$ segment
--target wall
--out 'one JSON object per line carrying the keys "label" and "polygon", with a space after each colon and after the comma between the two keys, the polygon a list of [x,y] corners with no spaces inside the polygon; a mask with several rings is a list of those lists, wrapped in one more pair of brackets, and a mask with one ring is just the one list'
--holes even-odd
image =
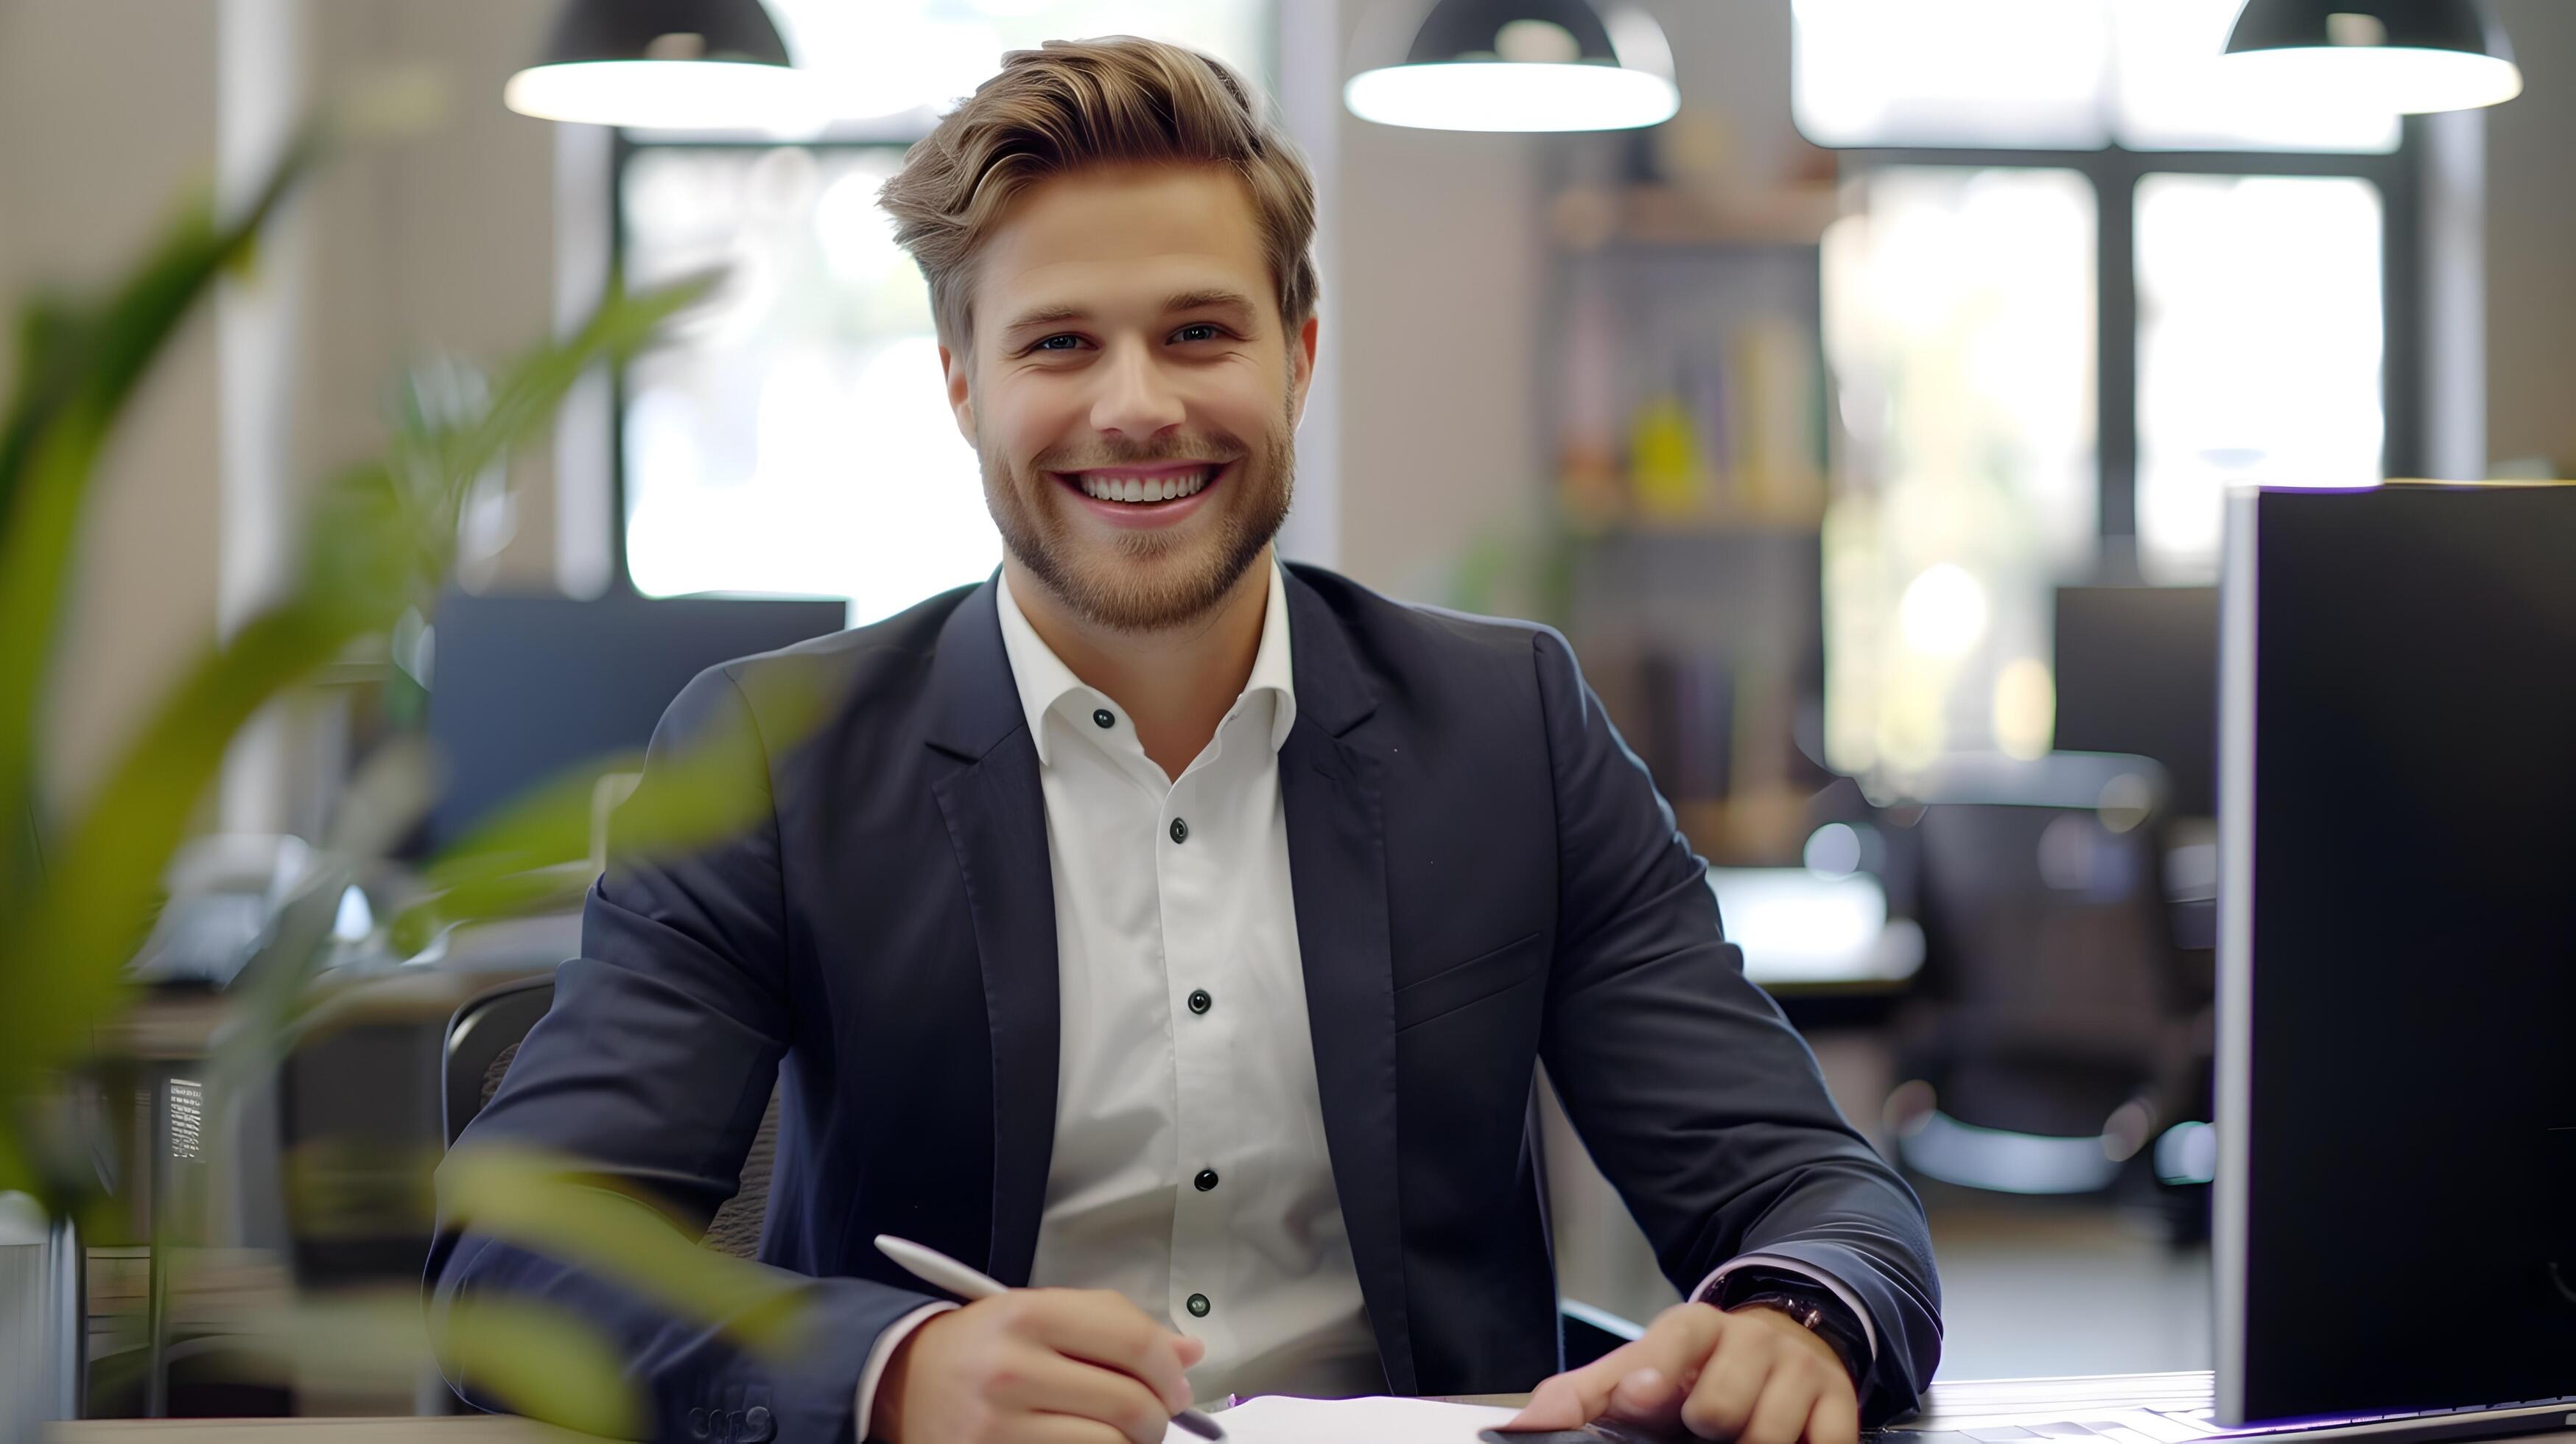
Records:
{"label": "wall", "polygon": [[1539,420],[1532,405],[1545,255],[1538,236],[1534,143],[1528,137],[1405,130],[1365,122],[1339,112],[1340,176],[1338,245],[1323,261],[1338,328],[1340,569],[1364,583],[1419,600],[1444,601],[1450,567],[1478,539],[1528,525],[1542,486]]}
{"label": "wall", "polygon": [[2487,454],[2499,462],[2545,460],[2557,477],[2576,474],[2576,360],[2576,220],[2576,168],[2570,167],[2570,139],[2576,136],[2576,7],[2563,0],[2502,0],[2497,9],[2526,76],[2525,94],[2487,113]]}
{"label": "wall", "polygon": [[[550,0],[321,0],[313,6],[318,87],[328,100],[419,97],[427,112],[418,128],[352,149],[317,195],[315,378],[305,425],[306,463],[317,471],[369,454],[381,443],[386,390],[405,363],[442,351],[491,364],[543,337],[554,319],[555,126],[509,112],[499,101],[505,79],[537,54],[552,7]],[[518,533],[503,558],[503,574],[514,582],[543,586],[553,573],[552,455],[541,449],[515,464],[521,490]]]}
{"label": "wall", "polygon": [[[132,261],[185,194],[212,184],[216,126],[215,11],[199,0],[0,0],[0,298],[15,299],[41,283],[96,283]],[[213,636],[217,585],[217,420],[220,402],[211,315],[199,315],[148,382],[104,464],[87,515],[67,630],[55,652],[57,687],[45,745],[54,765],[39,783],[57,797],[76,792],[92,779],[175,669]]]}
{"label": "wall", "polygon": [[[316,478],[378,449],[389,384],[404,363],[434,349],[494,360],[542,336],[553,321],[555,131],[500,107],[501,82],[538,47],[550,0],[340,0],[260,6],[222,0],[0,0],[0,295],[15,297],[38,283],[99,281],[131,259],[183,196],[212,186],[227,111],[219,62],[226,14],[261,8],[296,28],[284,47],[319,104],[407,98],[415,120],[400,134],[356,138],[296,203],[264,273],[238,295],[291,295],[284,396],[229,399],[219,369],[216,307],[197,317],[153,378],[107,461],[92,503],[49,729],[50,791],[65,799],[85,788],[190,653],[214,637],[219,596],[229,595],[220,552],[279,555],[298,498]],[[500,560],[506,580],[541,585],[553,576],[552,455],[541,450],[517,463],[523,490],[517,535]],[[273,797],[230,817],[308,821],[288,797]],[[244,537],[243,488],[280,498],[247,524],[270,535]],[[234,768],[232,787],[283,788],[279,770]],[[242,447],[245,426],[283,426],[283,445]],[[246,456],[271,475],[229,478]],[[237,326],[251,308],[228,305],[222,326]]]}

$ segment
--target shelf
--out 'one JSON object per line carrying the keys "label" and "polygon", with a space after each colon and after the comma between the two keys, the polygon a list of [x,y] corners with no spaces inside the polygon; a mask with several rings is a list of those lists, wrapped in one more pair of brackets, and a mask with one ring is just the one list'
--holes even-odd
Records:
{"label": "shelf", "polygon": [[1770,519],[1744,518],[1665,522],[1626,520],[1587,524],[1568,518],[1564,522],[1568,536],[1579,542],[1656,544],[1693,541],[1782,540],[1809,541],[1821,534],[1820,521],[1794,518]]}
{"label": "shelf", "polygon": [[1580,188],[1559,193],[1549,205],[1550,230],[1561,249],[1581,254],[1613,245],[1691,248],[1814,247],[1839,213],[1838,189],[1830,183],[1775,187],[1715,198],[1667,186],[1635,186],[1618,189]]}

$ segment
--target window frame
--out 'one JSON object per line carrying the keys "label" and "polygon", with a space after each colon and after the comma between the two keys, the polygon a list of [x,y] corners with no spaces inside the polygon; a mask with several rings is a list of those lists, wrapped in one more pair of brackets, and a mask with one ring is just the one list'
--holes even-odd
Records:
{"label": "window frame", "polygon": [[2397,148],[2388,152],[2197,150],[2077,149],[1895,146],[1846,148],[1834,152],[1845,179],[1890,166],[2073,170],[2084,175],[2094,188],[2096,203],[2096,335],[2097,569],[2113,576],[2137,571],[2138,389],[2139,306],[2135,251],[2137,184],[2151,173],[2235,177],[2350,177],[2371,181],[2380,193],[2382,222],[2382,477],[2412,475],[2423,470],[2425,415],[2422,186],[2423,116],[2406,116]]}

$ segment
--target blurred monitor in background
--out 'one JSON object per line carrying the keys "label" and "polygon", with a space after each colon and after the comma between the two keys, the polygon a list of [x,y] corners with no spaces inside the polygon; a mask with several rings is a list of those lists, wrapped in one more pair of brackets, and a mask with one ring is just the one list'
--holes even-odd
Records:
{"label": "blurred monitor in background", "polygon": [[2164,811],[2186,817],[2212,817],[2216,811],[2218,599],[2215,587],[2108,586],[2058,588],[2055,605],[2055,745],[2060,750],[2136,754],[2162,764],[2172,793]]}
{"label": "blurred monitor in background", "polygon": [[432,852],[456,840],[505,802],[575,767],[646,746],[664,710],[690,680],[710,666],[839,631],[848,613],[844,600],[714,597],[573,599],[551,596],[481,596],[451,591],[438,609],[426,725],[447,780],[427,826],[425,845]]}

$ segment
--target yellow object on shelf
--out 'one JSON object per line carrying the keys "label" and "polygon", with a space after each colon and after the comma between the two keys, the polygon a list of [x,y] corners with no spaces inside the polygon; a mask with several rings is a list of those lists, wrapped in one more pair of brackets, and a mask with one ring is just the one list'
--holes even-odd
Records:
{"label": "yellow object on shelf", "polygon": [[1700,515],[1707,505],[1707,465],[1689,412],[1677,396],[1665,392],[1648,401],[1635,417],[1631,444],[1630,483],[1638,515],[1646,520],[1678,520]]}

